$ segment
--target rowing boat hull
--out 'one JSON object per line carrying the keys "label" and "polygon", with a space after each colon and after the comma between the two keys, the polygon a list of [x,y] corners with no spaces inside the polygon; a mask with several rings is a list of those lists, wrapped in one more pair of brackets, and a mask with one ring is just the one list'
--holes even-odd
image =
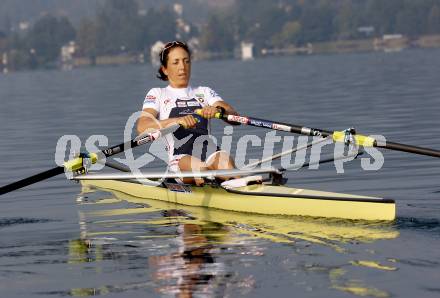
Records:
{"label": "rowing boat hull", "polygon": [[145,185],[133,182],[110,180],[82,180],[81,183],[86,186],[92,186],[104,189],[115,190],[135,197],[165,201],[183,205],[213,208],[232,211],[272,215],[290,215],[337,218],[360,220],[395,220],[395,201],[378,198],[295,188],[281,186],[258,184],[229,190],[207,186],[200,187],[194,186],[177,187],[173,192],[167,188]]}
{"label": "rowing boat hull", "polygon": [[[198,225],[207,237],[223,244],[240,243],[246,239],[255,240],[255,238],[264,239],[279,243],[290,243],[301,240],[331,247],[340,252],[345,252],[344,243],[369,243],[377,240],[392,239],[398,237],[399,233],[392,222],[354,221],[350,220],[307,217],[266,215],[251,213],[227,211],[218,209],[180,205],[163,201],[136,197],[114,190],[105,190],[112,195],[100,193],[95,195],[96,188],[85,186],[82,190],[82,195],[87,196],[88,200],[78,200],[82,231],[82,237],[89,240],[100,242],[127,234],[127,226],[138,225],[168,226],[173,225]],[[146,239],[157,236],[145,234],[145,229],[130,230],[130,239]],[[122,200],[133,204],[121,204]]]}

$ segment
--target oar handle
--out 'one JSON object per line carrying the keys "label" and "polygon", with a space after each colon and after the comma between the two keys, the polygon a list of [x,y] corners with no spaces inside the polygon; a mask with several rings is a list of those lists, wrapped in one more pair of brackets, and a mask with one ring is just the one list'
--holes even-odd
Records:
{"label": "oar handle", "polygon": [[[217,107],[218,112],[216,112],[213,117],[224,121],[231,125],[239,125],[242,123],[239,121],[236,120],[238,119],[234,119],[230,121],[229,122],[228,117],[234,117],[234,115],[230,115],[226,114],[226,110],[222,107]],[[196,111],[195,109],[195,114],[200,117],[204,117],[202,115],[202,111],[201,109],[197,109]]]}
{"label": "oar handle", "polygon": [[[227,120],[223,117],[225,116],[225,112],[224,108],[218,108],[218,112],[215,113],[214,118],[225,120]],[[198,116],[203,117],[202,110],[203,109],[197,109],[193,112]]]}

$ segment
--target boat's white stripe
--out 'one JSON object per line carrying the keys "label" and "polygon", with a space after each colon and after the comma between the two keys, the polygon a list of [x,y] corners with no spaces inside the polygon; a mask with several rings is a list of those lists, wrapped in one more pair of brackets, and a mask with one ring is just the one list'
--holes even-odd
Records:
{"label": "boat's white stripe", "polygon": [[237,169],[233,170],[217,170],[213,171],[193,172],[180,172],[176,173],[168,172],[149,172],[137,174],[129,173],[111,173],[89,174],[76,176],[71,179],[76,180],[118,180],[141,179],[168,178],[205,178],[221,176],[242,176],[259,174],[268,173],[279,173],[278,169],[272,168],[270,169],[263,169],[241,170]]}
{"label": "boat's white stripe", "polygon": [[304,190],[302,189],[296,189],[293,193],[294,195],[298,194]]}

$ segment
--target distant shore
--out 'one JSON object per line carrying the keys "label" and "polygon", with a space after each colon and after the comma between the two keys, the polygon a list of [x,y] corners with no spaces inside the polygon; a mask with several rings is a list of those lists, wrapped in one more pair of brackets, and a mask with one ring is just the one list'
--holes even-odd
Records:
{"label": "distant shore", "polygon": [[[403,36],[394,36],[394,38],[377,38],[357,40],[349,40],[315,43],[302,47],[298,47],[292,46],[284,48],[270,49],[263,49],[259,52],[254,54],[256,58],[264,56],[275,55],[302,55],[325,54],[337,54],[380,51],[389,52],[394,52],[410,48],[440,48],[440,35],[427,35],[413,39]],[[138,55],[121,55],[117,56],[107,56],[97,57],[95,65],[99,65],[139,63],[141,60]],[[227,53],[219,53],[196,51],[194,56],[195,60],[211,60],[228,59],[236,57],[233,52]],[[74,66],[82,66],[92,64],[89,58],[75,58],[73,62]]]}
{"label": "distant shore", "polygon": [[[357,40],[346,40],[314,43],[310,43],[302,47],[290,46],[283,48],[262,49],[258,52],[254,53],[255,58],[268,56],[293,55],[335,54],[373,52],[396,52],[411,48],[420,48],[424,49],[433,48],[440,48],[440,35],[427,35],[416,38],[410,38],[399,35],[386,35],[381,38],[376,38]],[[148,55],[141,53],[132,54],[128,53],[110,56],[98,56],[93,58],[83,57],[75,57],[66,63],[60,63],[60,68],[65,69],[69,69],[88,66],[137,64],[150,63],[146,58]],[[231,52],[225,52],[219,53],[200,51],[194,51],[194,60],[214,60],[238,58],[237,53]],[[2,63],[0,59],[0,69],[5,73],[8,71]]]}

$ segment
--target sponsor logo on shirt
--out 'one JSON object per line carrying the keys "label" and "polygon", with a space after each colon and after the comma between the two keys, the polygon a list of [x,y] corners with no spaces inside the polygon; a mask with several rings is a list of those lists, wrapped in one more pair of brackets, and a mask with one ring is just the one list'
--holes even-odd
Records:
{"label": "sponsor logo on shirt", "polygon": [[202,93],[197,93],[199,94],[195,94],[196,99],[199,103],[203,104],[205,100],[204,99],[204,94]]}
{"label": "sponsor logo on shirt", "polygon": [[176,102],[176,106],[182,108],[187,107],[188,106],[186,102]]}
{"label": "sponsor logo on shirt", "polygon": [[152,95],[147,95],[146,97],[146,101],[151,102],[155,102],[156,101],[156,97]]}
{"label": "sponsor logo on shirt", "polygon": [[198,102],[193,101],[189,101],[188,103],[187,101],[187,106],[190,107],[201,107],[200,103]]}

